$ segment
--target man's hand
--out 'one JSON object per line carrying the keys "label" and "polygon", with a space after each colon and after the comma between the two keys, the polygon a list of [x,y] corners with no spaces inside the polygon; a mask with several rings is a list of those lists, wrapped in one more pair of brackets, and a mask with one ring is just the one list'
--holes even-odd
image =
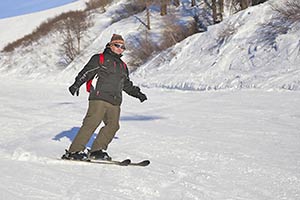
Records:
{"label": "man's hand", "polygon": [[74,96],[76,92],[77,97],[78,95],[79,97],[79,89],[78,85],[74,83],[74,84],[69,87],[69,88],[70,93]]}
{"label": "man's hand", "polygon": [[141,103],[145,101],[146,99],[147,101],[147,96],[141,92],[139,92],[137,96]]}

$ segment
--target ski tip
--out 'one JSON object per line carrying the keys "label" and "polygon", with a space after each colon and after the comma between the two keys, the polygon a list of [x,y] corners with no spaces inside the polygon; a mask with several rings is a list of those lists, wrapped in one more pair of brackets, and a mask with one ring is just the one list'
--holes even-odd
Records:
{"label": "ski tip", "polygon": [[130,164],[131,162],[131,160],[130,159],[126,159],[120,162],[121,167],[122,166],[126,166]]}
{"label": "ski tip", "polygon": [[142,166],[148,166],[150,164],[150,160],[146,160],[142,161]]}
{"label": "ski tip", "polygon": [[150,163],[150,161],[149,160],[145,160],[137,163],[130,163],[130,165],[136,166],[140,166],[144,167],[149,165]]}

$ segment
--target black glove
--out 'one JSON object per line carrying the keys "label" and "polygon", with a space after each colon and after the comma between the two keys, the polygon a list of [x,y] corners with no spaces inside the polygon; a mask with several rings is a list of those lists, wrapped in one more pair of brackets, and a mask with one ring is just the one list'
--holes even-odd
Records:
{"label": "black glove", "polygon": [[69,88],[70,93],[74,96],[76,92],[77,97],[78,95],[79,97],[79,86],[75,83],[69,87]]}
{"label": "black glove", "polygon": [[141,102],[145,102],[143,101],[147,100],[147,96],[141,92],[139,92],[137,96],[137,97],[140,101]]}

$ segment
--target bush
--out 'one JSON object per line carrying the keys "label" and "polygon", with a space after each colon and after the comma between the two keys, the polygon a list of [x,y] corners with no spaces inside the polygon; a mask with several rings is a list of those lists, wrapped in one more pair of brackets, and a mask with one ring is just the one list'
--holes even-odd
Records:
{"label": "bush", "polygon": [[[167,24],[165,29],[164,30],[163,34],[162,43],[160,44],[161,48],[162,49],[166,49],[175,44],[194,34],[198,32],[198,30],[197,23],[194,21],[189,24],[185,26],[174,22],[174,23]],[[169,23],[167,19],[166,24],[167,22]]]}
{"label": "bush", "polygon": [[146,5],[143,1],[139,0],[133,0],[129,3],[123,4],[123,8],[115,11],[114,15],[112,17],[112,23],[114,23],[137,13],[141,12],[146,9]]}
{"label": "bush", "polygon": [[111,3],[112,3],[113,0],[91,0],[87,2],[86,3],[86,9],[85,9],[86,11],[95,10],[99,8],[105,9],[104,8],[104,7]]}
{"label": "bush", "polygon": [[260,35],[259,39],[257,39],[256,43],[264,45],[267,45],[271,46],[276,49],[277,47],[276,43],[276,39],[279,35],[286,34],[289,30],[292,27],[293,23],[300,22],[300,1],[296,0],[288,0],[281,4],[275,4],[271,5],[273,10],[278,14],[274,15],[272,19],[265,23],[261,25],[261,27],[256,31],[258,35]]}
{"label": "bush", "polygon": [[88,14],[86,11],[88,11],[99,8],[99,7],[103,7],[113,1],[111,0],[90,0],[90,1],[86,3],[87,8],[83,11],[72,11],[64,13],[61,14],[51,19],[49,19],[36,28],[33,32],[24,36],[24,37],[17,40],[8,44],[8,45],[4,47],[2,51],[7,52],[11,52],[15,49],[21,46],[28,46],[32,44],[33,42],[38,40],[46,35],[51,31],[55,31],[54,30],[58,31],[61,27],[62,20],[63,21],[67,19],[78,18],[82,19],[87,17],[82,17]]}
{"label": "bush", "polygon": [[277,12],[280,16],[293,23],[296,22],[300,22],[300,1],[298,0],[288,0],[283,3],[284,4],[278,5],[280,4],[272,5],[273,10]]}
{"label": "bush", "polygon": [[63,45],[64,53],[66,57],[66,62],[68,63],[74,60],[77,55],[80,54],[81,48],[81,37],[82,39],[84,33],[92,24],[88,18],[87,13],[83,11],[72,11],[74,12],[69,12],[67,16],[60,22],[58,27],[63,39]]}
{"label": "bush", "polygon": [[[197,23],[194,21],[187,25],[184,25],[176,23],[175,22],[173,17],[173,23],[169,21],[168,16],[161,22],[165,24],[165,28],[160,38],[161,42],[160,43],[149,41],[148,36],[152,32],[148,30],[145,30],[144,34],[140,35],[137,37],[128,38],[128,49],[131,49],[129,54],[132,59],[128,63],[132,68],[133,70],[143,64],[151,57],[157,52],[162,51],[170,47],[183,40],[189,36],[198,32]],[[136,43],[136,46],[131,45]]]}
{"label": "bush", "polygon": [[228,41],[231,37],[232,36],[237,32],[237,28],[235,27],[233,26],[235,25],[230,24],[226,24],[224,29],[219,32],[217,38],[218,47],[222,46],[224,43]]}
{"label": "bush", "polygon": [[136,69],[141,65],[148,59],[152,56],[153,52],[159,51],[160,50],[158,46],[154,43],[148,40],[147,38],[147,34],[149,34],[147,30],[145,30],[144,36],[138,35],[140,36],[137,36],[131,37],[127,39],[128,43],[127,48],[130,50],[129,55],[131,58],[128,64],[131,68],[132,71]]}
{"label": "bush", "polygon": [[38,27],[31,33],[26,35],[22,38],[10,43],[6,46],[3,49],[4,52],[10,52],[14,50],[16,48],[23,45],[24,46],[29,46],[32,42],[36,41],[49,33],[58,21],[62,19],[62,15],[55,18],[51,19],[50,19],[43,23]]}
{"label": "bush", "polygon": [[260,34],[260,36],[255,42],[264,46],[266,45],[271,46],[276,49],[276,39],[279,35],[286,34],[290,28],[290,24],[288,21],[284,20],[281,18],[275,18],[266,23],[261,25],[261,27],[256,31],[259,36]]}

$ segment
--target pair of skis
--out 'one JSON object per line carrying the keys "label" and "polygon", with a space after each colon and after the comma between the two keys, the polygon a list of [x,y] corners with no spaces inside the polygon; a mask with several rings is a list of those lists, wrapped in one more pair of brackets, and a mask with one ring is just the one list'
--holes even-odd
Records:
{"label": "pair of skis", "polygon": [[149,165],[150,163],[150,161],[148,160],[144,160],[140,162],[133,162],[129,159],[126,159],[121,161],[113,160],[87,160],[87,162],[95,163],[100,164],[109,164],[123,166],[140,166],[144,167]]}
{"label": "pair of skis", "polygon": [[[149,165],[150,163],[150,161],[148,160],[144,160],[140,162],[133,162],[129,159],[121,160],[123,161],[113,160],[92,160],[89,159],[85,160],[69,160],[70,161],[86,162],[96,164],[105,164],[110,165],[127,166],[139,166],[144,167]],[[68,159],[62,159],[64,160],[68,160]]]}

